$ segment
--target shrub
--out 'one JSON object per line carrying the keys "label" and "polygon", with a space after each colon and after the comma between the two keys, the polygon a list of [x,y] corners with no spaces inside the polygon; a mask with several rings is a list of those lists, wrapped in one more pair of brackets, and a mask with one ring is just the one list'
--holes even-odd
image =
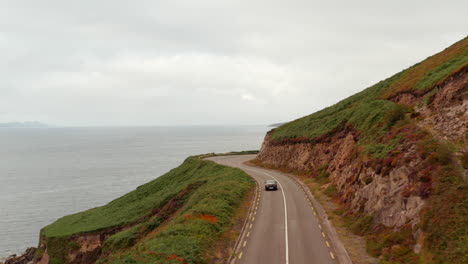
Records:
{"label": "shrub", "polygon": [[378,143],[376,144],[372,144],[366,145],[366,152],[372,157],[376,159],[382,159],[386,157],[391,150],[395,147],[387,144]]}
{"label": "shrub", "polygon": [[386,113],[384,117],[384,123],[387,129],[391,128],[394,125],[399,121],[404,119],[405,117],[405,115],[408,110],[406,107],[399,105],[397,105],[397,106],[391,109],[387,112]]}

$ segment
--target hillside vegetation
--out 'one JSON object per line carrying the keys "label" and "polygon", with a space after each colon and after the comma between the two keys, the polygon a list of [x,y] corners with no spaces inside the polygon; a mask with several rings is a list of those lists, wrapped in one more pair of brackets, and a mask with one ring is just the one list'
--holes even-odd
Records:
{"label": "hillside vegetation", "polygon": [[[350,125],[357,129],[362,135],[362,139],[367,143],[371,142],[388,131],[395,122],[406,112],[411,111],[407,106],[394,103],[391,99],[402,93],[408,93],[432,96],[431,92],[437,85],[442,83],[450,76],[466,67],[468,63],[468,38],[465,38],[443,51],[411,67],[356,94],[320,111],[285,124],[274,130],[270,140],[277,141],[288,139],[312,139],[332,133],[346,125]],[[424,100],[425,104],[430,103],[429,100]]]}
{"label": "hillside vegetation", "polygon": [[224,231],[232,227],[234,212],[240,205],[245,195],[254,185],[250,177],[240,170],[223,166],[191,156],[183,164],[164,175],[111,202],[106,205],[61,218],[41,231],[41,244],[35,260],[50,258],[50,264],[68,263],[204,263],[208,250]]}
{"label": "hillside vegetation", "polygon": [[344,208],[338,216],[350,224],[350,231],[367,238],[367,251],[385,263],[468,263],[468,190],[466,180],[468,164],[468,124],[467,120],[468,74],[468,38],[464,38],[443,51],[368,88],[325,109],[285,124],[269,132],[258,158],[258,164],[297,173],[306,180],[313,179],[322,186],[323,192]]}

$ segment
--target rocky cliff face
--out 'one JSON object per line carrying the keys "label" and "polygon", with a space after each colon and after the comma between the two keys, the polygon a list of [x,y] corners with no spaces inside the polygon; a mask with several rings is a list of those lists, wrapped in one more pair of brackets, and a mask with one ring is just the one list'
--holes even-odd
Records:
{"label": "rocky cliff face", "polygon": [[[349,124],[343,125],[333,131],[316,138],[309,139],[301,138],[272,139],[275,129],[271,130],[266,136],[257,160],[266,166],[274,167],[315,177],[323,170],[327,171],[328,181],[322,188],[333,186],[338,190],[338,201],[346,207],[350,215],[372,216],[374,226],[397,230],[410,227],[414,240],[412,248],[418,254],[422,247],[424,233],[422,229],[423,212],[431,210],[430,197],[435,192],[439,192],[437,184],[440,180],[443,170],[452,159],[450,155],[466,158],[468,150],[466,146],[468,122],[468,67],[465,67],[431,89],[424,92],[400,92],[388,100],[410,109],[405,117],[401,120],[384,135],[378,139],[378,144],[387,144],[392,140],[393,144],[384,157],[374,157],[366,153],[363,143],[359,141],[362,136],[358,129]],[[449,147],[432,148],[434,141]],[[458,170],[466,180],[466,167]],[[454,162],[460,164],[459,159],[454,158]]]}
{"label": "rocky cliff face", "polygon": [[414,155],[415,151],[414,144],[409,146],[408,152],[398,158],[406,162],[399,162],[393,166],[389,164],[385,165],[376,160],[372,161],[365,160],[358,155],[359,147],[356,143],[356,132],[349,129],[331,136],[325,142],[315,143],[302,143],[289,145],[275,144],[269,141],[267,137],[258,158],[265,164],[296,171],[307,172],[312,176],[321,167],[325,166],[330,174],[328,184],[323,187],[326,188],[330,185],[336,185],[340,194],[340,199],[351,211],[358,212],[362,211],[366,213],[374,215],[377,222],[389,227],[399,227],[409,222],[414,225],[419,223],[418,213],[424,204],[423,199],[416,193],[407,193],[407,189],[418,189],[418,186],[412,186],[414,179],[410,176],[413,171],[410,167],[422,163],[422,159]]}
{"label": "rocky cliff face", "polygon": [[[439,92],[435,94],[432,104],[428,107],[423,108],[420,112],[422,117],[419,123],[422,127],[430,131],[435,136],[440,139],[458,142],[466,140],[465,135],[467,131],[468,117],[467,113],[468,105],[468,75],[466,70],[455,76],[441,87]],[[467,152],[466,149],[461,151]]]}
{"label": "rocky cliff face", "polygon": [[15,255],[8,257],[4,263],[5,264],[28,264],[33,263],[34,256],[36,252],[37,249],[33,247],[26,249],[25,253],[19,256]]}
{"label": "rocky cliff face", "polygon": [[[419,213],[424,205],[424,199],[426,195],[423,190],[426,182],[416,175],[426,169],[425,158],[417,153],[419,138],[408,138],[401,140],[396,148],[391,151],[395,153],[387,160],[370,159],[359,154],[361,148],[357,143],[360,134],[350,126],[327,137],[312,142],[276,141],[269,140],[274,130],[268,132],[257,159],[265,164],[295,171],[310,172],[311,174],[322,166],[326,166],[329,173],[330,185],[336,185],[340,193],[341,200],[354,212],[362,211],[374,215],[377,223],[390,227],[399,227],[409,222],[414,225],[420,222]],[[401,133],[407,135],[411,132],[416,133],[420,130],[427,130],[432,135],[442,139],[457,142],[463,141],[468,127],[468,70],[465,69],[435,89],[439,91],[434,95],[430,106],[418,108],[417,103],[425,96],[401,96],[395,99],[398,103],[403,103],[415,105],[415,124],[405,127],[403,131],[391,131],[395,133]],[[468,149],[460,149],[462,156]]]}

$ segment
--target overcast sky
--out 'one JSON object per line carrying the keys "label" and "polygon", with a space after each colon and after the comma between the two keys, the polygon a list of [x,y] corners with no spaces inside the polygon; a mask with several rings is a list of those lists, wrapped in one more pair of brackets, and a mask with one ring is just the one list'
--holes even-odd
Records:
{"label": "overcast sky", "polygon": [[468,1],[395,0],[389,1],[371,0],[367,1],[221,0],[159,0],[155,1],[87,0],[74,1],[56,0],[0,0],[0,122],[21,121],[38,121],[54,125],[77,126],[118,125],[216,125],[267,124],[291,120],[317,111],[361,90],[443,49],[466,36],[468,27]]}

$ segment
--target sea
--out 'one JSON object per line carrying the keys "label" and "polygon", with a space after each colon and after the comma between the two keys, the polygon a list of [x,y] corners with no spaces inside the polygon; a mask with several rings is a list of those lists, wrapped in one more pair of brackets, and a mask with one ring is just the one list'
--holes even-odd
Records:
{"label": "sea", "polygon": [[38,128],[0,128],[0,261],[9,255],[21,253],[28,247],[37,246],[40,229],[63,216],[106,204],[112,200],[161,175],[182,163],[187,156],[214,152],[218,153],[247,150],[259,150],[266,132],[270,129],[266,126],[194,126],[192,127],[114,127]]}

